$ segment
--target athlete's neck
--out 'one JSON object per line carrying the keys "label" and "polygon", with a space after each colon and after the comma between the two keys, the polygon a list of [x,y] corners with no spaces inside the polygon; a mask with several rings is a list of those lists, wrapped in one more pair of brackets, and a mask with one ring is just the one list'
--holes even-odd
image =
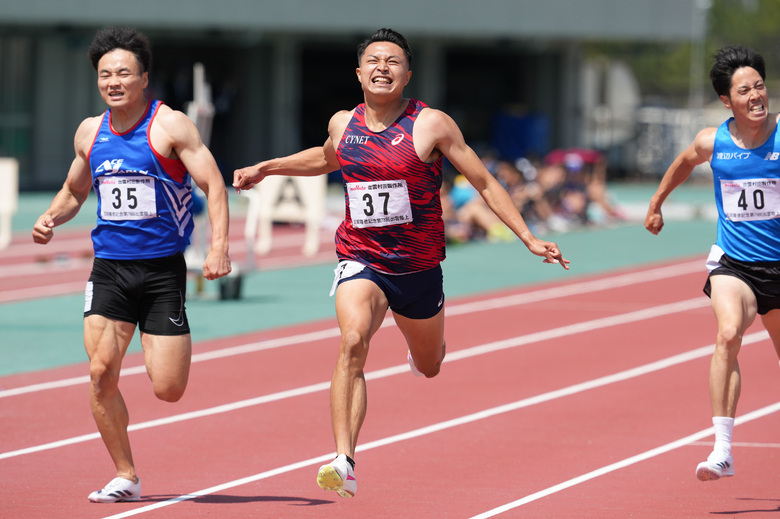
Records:
{"label": "athlete's neck", "polygon": [[123,133],[134,127],[140,120],[146,111],[149,102],[145,100],[141,103],[137,103],[131,106],[120,108],[111,108],[111,126],[114,131],[118,133]]}
{"label": "athlete's neck", "polygon": [[730,126],[730,132],[735,143],[739,146],[745,149],[754,149],[763,145],[769,138],[777,125],[779,114],[771,114],[758,124],[751,125],[743,123],[737,124],[736,122]]}
{"label": "athlete's neck", "polygon": [[383,103],[373,100],[370,102],[366,99],[365,121],[366,125],[371,131],[378,132],[382,131],[391,126],[406,109],[410,99],[401,97],[387,103]]}

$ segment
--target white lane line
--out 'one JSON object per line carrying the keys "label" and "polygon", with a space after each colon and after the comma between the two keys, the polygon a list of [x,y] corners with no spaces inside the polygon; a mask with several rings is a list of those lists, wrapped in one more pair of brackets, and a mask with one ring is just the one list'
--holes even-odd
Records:
{"label": "white lane line", "polygon": [[[580,282],[501,297],[490,298],[472,302],[447,306],[446,311],[447,317],[526,304],[579,294],[595,292],[689,274],[703,269],[701,260],[619,275],[597,280]],[[311,341],[322,340],[339,336],[338,327],[319,331],[241,345],[193,355],[192,359],[193,363],[304,343]],[[81,376],[20,387],[0,391],[0,398],[89,383],[89,376]],[[144,366],[122,368],[120,377],[147,373]],[[386,318],[382,326],[395,326],[393,318]],[[701,301],[708,302],[703,295]]]}
{"label": "white lane line", "polygon": [[[698,308],[709,303],[701,298],[693,299],[614,316],[574,324],[476,346],[453,352],[445,357],[445,363],[515,347],[606,328]],[[327,390],[330,382],[322,382],[311,385],[195,411],[173,415],[155,420],[129,425],[128,431],[140,430],[228,412],[244,408]],[[0,453],[0,460],[47,450],[99,438],[99,434],[95,433],[12,451]],[[373,380],[408,372],[407,363],[366,373],[365,380]],[[743,340],[743,345],[747,345],[752,337],[769,337],[765,331],[746,336]]]}
{"label": "white lane line", "polygon": [[[648,364],[553,391],[431,425],[364,444],[357,447],[358,452],[370,450],[468,424],[528,407],[634,378],[712,354],[715,345],[709,345]],[[119,519],[129,517],[232,488],[329,461],[335,456],[335,451],[327,454],[287,465],[160,502],[107,517],[103,519]],[[709,428],[671,443],[560,484],[523,499],[534,500],[607,473],[682,446],[693,441],[707,437],[713,433],[713,429]],[[736,423],[742,423],[776,411],[780,408],[780,402],[739,418]],[[744,337],[744,345],[768,339],[767,332],[758,332]],[[526,503],[519,500],[504,506],[508,510]],[[506,510],[502,507],[486,513],[500,513]]]}
{"label": "white lane line", "polygon": [[[683,438],[637,455],[603,467],[535,493],[513,502],[475,516],[469,519],[485,519],[496,516],[542,498],[615,471],[666,453],[707,437],[715,433],[711,427]],[[764,417],[780,410],[780,401],[738,417],[734,422],[738,425]]]}

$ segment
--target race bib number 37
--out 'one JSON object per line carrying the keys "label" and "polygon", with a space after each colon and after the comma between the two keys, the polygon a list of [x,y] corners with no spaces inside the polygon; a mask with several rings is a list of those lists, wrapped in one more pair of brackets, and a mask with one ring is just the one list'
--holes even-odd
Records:
{"label": "race bib number 37", "polygon": [[391,180],[389,181],[365,182],[351,182],[346,185],[352,222],[354,228],[378,227],[408,223],[412,222],[412,215],[406,180]]}
{"label": "race bib number 37", "polygon": [[98,189],[100,194],[101,204],[100,217],[105,220],[136,220],[147,219],[156,217],[155,178],[136,174],[135,176],[113,176],[99,177],[99,184]]}
{"label": "race bib number 37", "polygon": [[766,220],[780,217],[780,179],[765,178],[767,179],[720,180],[724,214],[730,221],[743,221]]}

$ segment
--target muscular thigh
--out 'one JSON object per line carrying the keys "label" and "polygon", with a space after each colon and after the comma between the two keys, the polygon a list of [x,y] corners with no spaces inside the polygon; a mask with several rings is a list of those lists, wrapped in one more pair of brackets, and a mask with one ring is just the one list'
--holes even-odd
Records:
{"label": "muscular thigh", "polygon": [[751,325],[757,314],[757,300],[749,286],[742,280],[736,277],[728,275],[711,275],[710,279],[712,308],[720,325],[729,323],[743,331]]}
{"label": "muscular thigh", "polygon": [[164,336],[141,333],[141,339],[147,371],[153,381],[161,382],[179,380],[187,380],[192,353],[191,338],[189,334],[184,335]]}
{"label": "muscular thigh", "polygon": [[86,352],[90,361],[96,365],[107,367],[111,371],[118,373],[124,356],[135,331],[135,324],[113,319],[97,314],[84,317],[84,343]]}
{"label": "muscular thigh", "polygon": [[388,303],[383,291],[373,281],[363,278],[355,278],[342,281],[338,286],[336,293],[336,312],[339,325],[342,331],[353,330],[369,338],[376,332],[381,325],[387,313]]}

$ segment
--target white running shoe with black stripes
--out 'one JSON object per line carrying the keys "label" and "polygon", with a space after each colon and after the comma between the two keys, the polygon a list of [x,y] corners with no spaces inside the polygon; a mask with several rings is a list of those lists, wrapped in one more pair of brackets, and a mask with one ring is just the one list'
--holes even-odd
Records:
{"label": "white running shoe with black stripes", "polygon": [[708,457],[707,461],[701,463],[697,466],[696,473],[697,478],[702,481],[710,481],[719,479],[722,477],[729,477],[734,475],[734,468],[732,455],[723,451],[715,450]]}
{"label": "white running shoe with black stripes", "polygon": [[141,493],[141,482],[139,477],[137,483],[121,477],[117,477],[112,480],[102,489],[91,493],[88,497],[90,502],[101,503],[107,503],[133,501],[139,501]]}

